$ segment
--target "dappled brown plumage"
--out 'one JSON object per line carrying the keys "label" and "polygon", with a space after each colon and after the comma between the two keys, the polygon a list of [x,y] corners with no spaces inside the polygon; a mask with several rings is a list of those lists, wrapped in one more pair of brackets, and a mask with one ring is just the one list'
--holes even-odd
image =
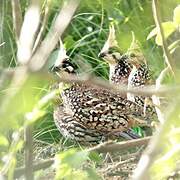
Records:
{"label": "dappled brown plumage", "polygon": [[119,52],[118,45],[117,40],[116,42],[115,31],[114,26],[110,26],[110,29],[108,38],[103,47],[100,53],[99,52],[99,57],[103,58],[108,64],[109,66],[109,78],[110,82],[117,84],[123,84],[127,85],[128,83],[128,78],[132,68],[132,66],[129,62],[128,64],[128,55],[124,54],[122,54]]}
{"label": "dappled brown plumage", "polygon": [[[135,103],[132,102],[123,97],[119,94],[107,91],[109,90],[96,88],[88,85],[75,83],[70,83],[66,89],[62,90],[61,95],[63,102],[63,111],[57,108],[54,113],[55,121],[58,128],[62,128],[66,126],[61,126],[64,120],[64,124],[68,123],[67,127],[72,127],[78,125],[78,127],[83,127],[83,133],[90,132],[95,135],[97,134],[102,137],[100,139],[107,139],[109,138],[123,136],[125,132],[127,135],[131,136],[131,134],[136,135],[131,132],[129,128],[138,125],[148,125],[144,120],[143,112],[143,108]],[[62,58],[58,60],[61,63],[56,63],[56,66],[52,69],[57,72],[59,76],[70,74],[75,72],[73,66],[69,61],[66,55],[66,58]],[[58,129],[62,132],[72,139],[78,140],[78,137],[74,138],[74,134],[78,134],[76,130],[70,130],[63,128],[65,129]],[[88,140],[84,134],[84,141],[88,141]],[[66,121],[66,117],[71,118],[71,120]],[[97,137],[97,142],[99,139]]]}

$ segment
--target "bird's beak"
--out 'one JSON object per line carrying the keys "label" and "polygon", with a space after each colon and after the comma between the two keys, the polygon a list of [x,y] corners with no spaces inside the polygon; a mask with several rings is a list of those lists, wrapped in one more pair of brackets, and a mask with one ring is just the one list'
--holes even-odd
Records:
{"label": "bird's beak", "polygon": [[99,58],[104,58],[106,56],[106,52],[100,52],[98,55]]}
{"label": "bird's beak", "polygon": [[50,72],[55,73],[56,73],[61,70],[60,69],[58,66],[52,65],[50,68]]}

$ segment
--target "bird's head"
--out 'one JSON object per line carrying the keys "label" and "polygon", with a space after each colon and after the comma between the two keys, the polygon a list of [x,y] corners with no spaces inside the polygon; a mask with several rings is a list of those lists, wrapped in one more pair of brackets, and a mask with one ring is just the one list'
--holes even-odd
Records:
{"label": "bird's head", "polygon": [[128,63],[132,65],[137,68],[138,68],[142,65],[146,65],[147,64],[146,61],[145,56],[144,58],[143,54],[136,54],[132,53],[129,55],[128,62]]}
{"label": "bird's head", "polygon": [[143,65],[147,65],[146,59],[145,58],[140,47],[140,45],[138,41],[137,41],[135,37],[134,32],[132,32],[132,41],[130,46],[127,52],[128,56],[129,54],[128,63],[130,64],[137,68],[139,68],[139,66]]}
{"label": "bird's head", "polygon": [[65,47],[64,46],[61,40],[60,42],[60,48],[57,59],[56,60],[53,66],[52,65],[51,71],[56,73],[57,75],[62,77],[68,74],[74,74],[75,72],[74,66],[70,61],[70,60],[69,56],[67,56]]}
{"label": "bird's head", "polygon": [[119,59],[121,56],[119,52],[117,51],[119,51],[118,46],[118,44],[116,40],[115,33],[115,29],[113,25],[111,25],[109,29],[109,34],[108,38],[103,47],[101,51],[98,56],[102,58],[107,62],[110,64],[115,64],[116,62],[117,64],[116,59]]}

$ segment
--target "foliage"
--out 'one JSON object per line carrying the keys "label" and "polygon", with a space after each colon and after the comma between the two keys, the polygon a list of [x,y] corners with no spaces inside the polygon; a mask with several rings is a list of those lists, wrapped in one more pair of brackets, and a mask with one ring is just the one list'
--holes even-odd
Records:
{"label": "foliage", "polygon": [[[84,167],[84,171],[82,168],[83,164],[85,165],[85,162],[87,162],[89,158],[89,152],[85,151],[78,151],[74,149],[71,149],[66,152],[61,153],[57,155],[56,156],[56,161],[55,163],[57,171],[56,178],[57,179],[59,179],[64,178],[68,180],[73,179],[73,177],[75,177],[79,179],[100,179],[98,175],[96,174],[95,170],[91,167]],[[94,160],[96,159],[94,158],[93,158]]]}
{"label": "foliage", "polygon": [[[19,158],[24,154],[24,142],[23,135],[24,131],[29,124],[33,124],[34,128],[33,133],[34,143],[51,144],[59,142],[59,145],[62,152],[56,155],[56,179],[62,178],[71,179],[75,176],[79,179],[99,179],[96,168],[98,163],[102,163],[99,154],[93,154],[83,150],[71,149],[74,144],[63,139],[54,124],[52,114],[56,92],[52,91],[50,86],[55,82],[42,75],[36,74],[29,74],[25,80],[20,86],[12,86],[14,80],[11,75],[6,75],[4,70],[11,69],[15,69],[19,66],[16,55],[17,51],[16,37],[13,28],[12,9],[8,1],[2,0],[0,14],[0,63],[1,67],[0,72],[0,99],[1,103],[0,114],[1,119],[0,134],[0,162],[1,174],[5,173],[9,179],[13,179],[14,170],[17,166]],[[113,22],[116,26],[118,43],[122,52],[126,52],[132,41],[132,31],[139,42],[142,51],[147,59],[154,78],[157,78],[159,74],[166,65],[163,56],[162,48],[156,45],[162,45],[161,34],[154,25],[151,5],[151,1],[147,0],[113,0],[109,1],[105,0],[90,1],[86,0],[81,2],[79,7],[70,24],[63,36],[63,40],[72,60],[81,72],[93,73],[106,79],[108,78],[108,71],[107,64],[98,58],[98,54],[106,39],[108,31],[109,24]],[[155,163],[152,166],[150,172],[151,179],[158,179],[165,178],[177,168],[176,164],[179,159],[179,129],[180,125],[179,114],[180,101],[179,96],[174,98],[173,94],[168,94],[173,101],[168,108],[165,118],[166,122],[160,138],[160,143],[157,150],[159,152],[155,159]],[[180,23],[180,5],[178,5],[178,0],[163,0],[159,10],[162,14],[162,25],[165,37],[168,43],[168,47],[173,58],[179,68],[179,47],[180,41],[179,37]],[[51,27],[64,1],[44,1],[42,0],[40,4],[41,8],[41,25],[43,21],[47,6],[49,10],[41,42],[51,30]],[[55,59],[59,45],[58,44],[51,54],[46,67],[42,70],[47,71]],[[29,1],[23,0],[18,2],[20,2],[23,18],[29,5]],[[177,84],[170,74],[168,80],[164,82],[168,84]],[[142,134],[138,127],[137,132]],[[155,36],[155,43],[152,38]]]}
{"label": "foliage", "polygon": [[[173,17],[173,21],[171,21],[163,22],[162,25],[164,33],[165,38],[167,38],[173,33],[176,31],[179,31],[180,21],[180,5],[178,5],[174,10]],[[148,40],[154,36],[156,36],[156,44],[161,45],[162,45],[162,41],[160,32],[158,31],[157,27],[153,29],[148,36],[147,39]],[[174,48],[173,52],[175,50]],[[175,48],[178,46],[174,47]]]}

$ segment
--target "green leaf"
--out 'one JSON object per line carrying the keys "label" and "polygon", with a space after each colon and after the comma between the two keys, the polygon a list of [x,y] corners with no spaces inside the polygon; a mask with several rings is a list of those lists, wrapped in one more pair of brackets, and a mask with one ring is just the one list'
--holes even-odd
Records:
{"label": "green leaf", "polygon": [[83,162],[87,160],[88,158],[88,154],[90,154],[86,151],[78,151],[74,149],[70,149],[70,150],[59,154],[58,156],[58,160],[59,159],[61,164],[67,164],[71,167],[73,168],[77,168],[81,166]]}
{"label": "green leaf", "polygon": [[71,149],[65,152],[59,153],[61,154],[56,155],[55,162],[56,168],[57,170],[56,179],[63,178],[63,177],[66,179],[73,179],[73,176],[78,177],[77,179],[87,179],[84,177],[87,177],[87,173],[86,172],[79,169],[86,160],[88,160],[88,156],[89,152],[85,151],[78,151],[75,149]]}
{"label": "green leaf", "polygon": [[[162,23],[162,27],[164,32],[165,39],[169,37],[176,29],[176,26],[173,22],[169,21],[167,22]],[[156,44],[160,46],[162,46],[162,41],[160,33],[158,33],[156,37]]]}
{"label": "green leaf", "polygon": [[180,25],[180,5],[178,5],[174,10],[173,21],[176,25]]}
{"label": "green leaf", "polygon": [[147,37],[147,41],[148,40],[150,39],[156,35],[157,35],[157,28],[154,28],[149,34]]}
{"label": "green leaf", "polygon": [[0,146],[8,146],[9,144],[9,143],[6,137],[1,135],[0,136]]}
{"label": "green leaf", "polygon": [[[169,37],[176,29],[177,28],[174,22],[170,21],[166,21],[168,22],[164,22],[163,21],[162,26],[164,33],[165,39]],[[160,46],[162,45],[162,42],[161,35],[158,31],[157,27],[155,28],[151,31],[147,37],[147,41],[148,40],[156,35],[156,39],[154,40],[156,40],[156,44]]]}

